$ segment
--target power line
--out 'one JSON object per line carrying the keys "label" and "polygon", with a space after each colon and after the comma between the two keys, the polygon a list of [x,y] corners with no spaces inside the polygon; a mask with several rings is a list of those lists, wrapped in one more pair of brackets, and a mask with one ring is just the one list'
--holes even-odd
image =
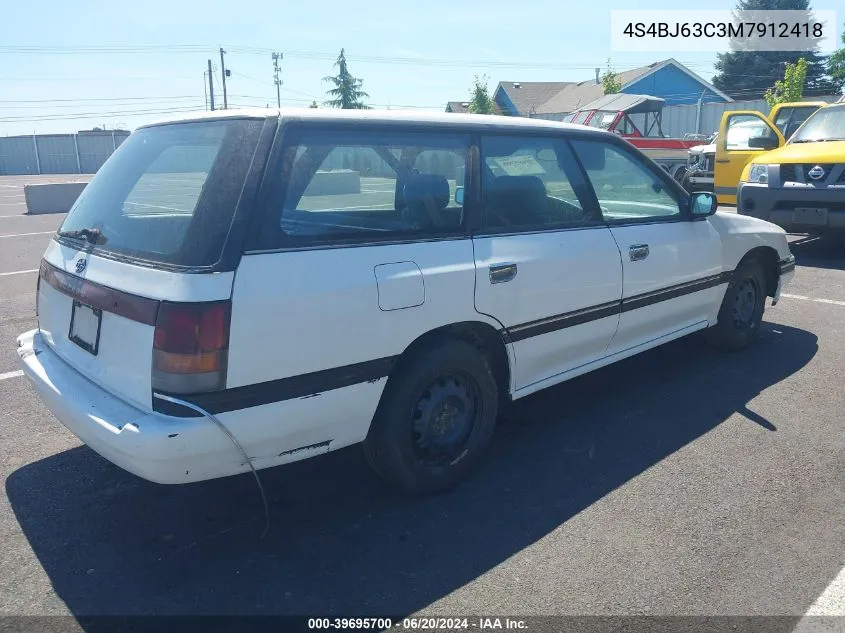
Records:
{"label": "power line", "polygon": [[[593,70],[597,65],[602,66],[607,62],[603,59],[599,62],[564,63],[558,62],[450,59],[438,58],[422,58],[394,56],[360,55],[347,57],[348,60],[365,63],[388,63],[453,67],[477,67],[481,66],[515,68],[559,68]],[[198,44],[180,44],[176,45],[132,46],[0,46],[0,54],[110,54],[163,53],[173,54],[188,53],[206,53],[215,49],[211,46]],[[331,61],[336,60],[336,52],[330,52],[299,50],[287,50],[284,55],[306,59],[323,59]],[[275,50],[269,48],[245,46],[228,46],[229,52],[260,55],[274,54]],[[628,64],[619,66],[620,69],[632,69],[640,66]],[[685,65],[692,66],[710,65],[700,62],[691,62]]]}

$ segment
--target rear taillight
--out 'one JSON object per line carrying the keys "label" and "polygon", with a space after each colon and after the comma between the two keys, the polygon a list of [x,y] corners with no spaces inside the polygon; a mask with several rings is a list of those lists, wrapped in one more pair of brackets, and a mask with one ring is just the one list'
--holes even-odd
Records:
{"label": "rear taillight", "polygon": [[162,303],[158,310],[154,335],[152,377],[152,386],[154,390],[172,393],[193,393],[217,390],[225,387],[231,306],[229,301],[198,303]]}

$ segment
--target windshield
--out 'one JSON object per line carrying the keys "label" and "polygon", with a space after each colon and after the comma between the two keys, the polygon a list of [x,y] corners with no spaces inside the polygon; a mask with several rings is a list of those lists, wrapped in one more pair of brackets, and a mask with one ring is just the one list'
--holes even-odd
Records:
{"label": "windshield", "polygon": [[776,127],[780,130],[784,137],[788,139],[809,116],[821,107],[814,105],[809,106],[784,107],[778,113],[775,122]]}
{"label": "windshield", "polygon": [[816,111],[793,136],[790,140],[791,143],[840,140],[845,140],[845,105],[840,106],[829,106]]}
{"label": "windshield", "polygon": [[604,130],[608,130],[618,114],[618,112],[601,111],[597,111],[588,124],[591,127],[599,128]]}
{"label": "windshield", "polygon": [[258,120],[231,119],[223,121],[196,122],[142,128],[130,136],[102,167],[72,208],[60,229],[60,233],[72,238],[85,231],[97,231],[96,250],[153,262],[184,266],[210,266],[219,259],[255,148],[262,121]]}
{"label": "windshield", "polygon": [[571,121],[573,123],[579,124],[583,124],[584,122],[591,112],[592,111],[583,111],[578,113],[577,113]]}

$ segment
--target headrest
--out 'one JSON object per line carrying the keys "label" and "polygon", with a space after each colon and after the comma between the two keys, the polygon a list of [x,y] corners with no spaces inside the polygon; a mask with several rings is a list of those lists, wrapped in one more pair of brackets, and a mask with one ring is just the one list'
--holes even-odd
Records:
{"label": "headrest", "polygon": [[446,178],[442,176],[434,174],[421,174],[410,177],[404,185],[403,196],[407,205],[424,203],[425,199],[431,199],[438,208],[443,209],[449,204],[450,198],[450,190],[448,182]]}

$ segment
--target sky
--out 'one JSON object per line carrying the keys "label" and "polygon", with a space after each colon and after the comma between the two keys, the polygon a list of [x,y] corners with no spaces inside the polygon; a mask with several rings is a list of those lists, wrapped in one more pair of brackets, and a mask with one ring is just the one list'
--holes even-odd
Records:
{"label": "sky", "polygon": [[[334,73],[333,62],[344,47],[351,73],[362,80],[373,107],[416,108],[443,111],[448,100],[467,100],[474,75],[488,75],[491,93],[498,81],[588,81],[610,58],[617,72],[672,57],[710,81],[716,53],[613,53],[610,43],[610,9],[634,8],[625,0],[554,3],[544,0],[460,2],[442,0],[350,2],[346,0],[268,1],[237,2],[213,0],[190,3],[174,0],[115,1],[95,0],[20,2],[6,1],[0,26],[0,135],[67,133],[96,126],[127,129],[183,111],[206,109],[205,74],[209,57],[214,65],[216,101],[221,102],[219,46],[226,50],[225,63],[233,75],[227,80],[229,107],[276,105],[271,51],[281,51],[282,105],[303,107],[326,99],[323,77]],[[701,6],[696,0],[653,0],[636,8],[668,11]],[[731,9],[735,0],[709,0],[708,9]]]}

